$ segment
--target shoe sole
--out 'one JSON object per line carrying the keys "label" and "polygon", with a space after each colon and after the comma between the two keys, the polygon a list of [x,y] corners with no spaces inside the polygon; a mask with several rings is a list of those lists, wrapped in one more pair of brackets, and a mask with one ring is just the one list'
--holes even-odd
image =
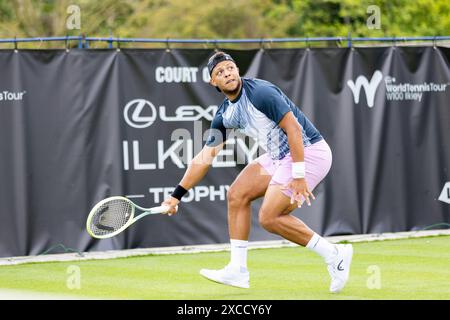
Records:
{"label": "shoe sole", "polygon": [[240,288],[247,289],[249,288],[249,284],[242,284],[230,281],[223,281],[215,278],[209,275],[202,270],[200,271],[200,275],[201,275],[207,279],[216,283],[227,285]]}

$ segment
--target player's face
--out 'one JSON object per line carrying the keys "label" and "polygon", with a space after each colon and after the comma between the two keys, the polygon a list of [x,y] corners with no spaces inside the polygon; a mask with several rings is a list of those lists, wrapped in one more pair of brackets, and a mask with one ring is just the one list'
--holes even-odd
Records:
{"label": "player's face", "polygon": [[211,84],[218,87],[222,92],[226,93],[232,93],[239,90],[241,80],[239,74],[239,70],[234,62],[230,61],[222,61],[215,67],[212,73],[211,78]]}

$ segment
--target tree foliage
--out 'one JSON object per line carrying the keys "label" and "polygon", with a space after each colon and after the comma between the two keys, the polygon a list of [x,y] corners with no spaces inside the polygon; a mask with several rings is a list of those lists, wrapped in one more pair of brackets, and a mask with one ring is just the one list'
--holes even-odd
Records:
{"label": "tree foliage", "polygon": [[[450,34],[450,2],[446,0],[236,0],[230,1],[206,0],[77,0],[0,0],[0,38],[78,35],[132,37],[159,38],[259,38],[346,36],[372,37],[387,36],[430,36]],[[68,30],[66,23],[69,15],[67,9],[69,5],[78,5],[81,11],[81,29]],[[380,10],[380,29],[372,29],[368,28],[368,20],[371,15],[367,8],[375,4]]]}

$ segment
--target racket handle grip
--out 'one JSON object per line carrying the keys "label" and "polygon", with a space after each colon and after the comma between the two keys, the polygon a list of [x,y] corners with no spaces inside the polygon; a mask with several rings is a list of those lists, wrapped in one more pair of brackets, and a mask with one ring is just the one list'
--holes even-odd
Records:
{"label": "racket handle grip", "polygon": [[167,206],[159,206],[157,207],[151,208],[150,212],[151,211],[153,213],[166,213],[169,209],[171,207]]}

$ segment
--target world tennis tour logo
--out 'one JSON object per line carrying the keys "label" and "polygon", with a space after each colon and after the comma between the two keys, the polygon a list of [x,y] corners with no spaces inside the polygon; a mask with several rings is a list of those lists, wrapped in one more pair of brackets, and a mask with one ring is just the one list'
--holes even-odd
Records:
{"label": "world tennis tour logo", "polygon": [[25,93],[26,95],[26,91],[13,92],[5,90],[4,91],[0,91],[0,101],[22,101],[24,98]]}
{"label": "world tennis tour logo", "polygon": [[398,78],[391,76],[382,74],[380,70],[376,70],[373,74],[370,80],[366,77],[362,75],[358,76],[355,81],[351,80],[347,80],[347,84],[352,92],[355,104],[359,104],[362,89],[364,89],[367,105],[370,109],[374,106],[376,93],[384,77],[384,83],[385,97],[387,101],[416,101],[421,102],[425,94],[430,93],[445,93],[448,83],[422,82],[417,83],[403,82],[398,82]]}
{"label": "world tennis tour logo", "polygon": [[348,79],[347,84],[350,88],[353,94],[355,104],[359,104],[361,88],[364,88],[365,93],[368,107],[372,108],[374,105],[375,94],[378,87],[383,77],[381,71],[376,70],[373,75],[370,81],[364,76],[361,75],[357,77],[355,82]]}

